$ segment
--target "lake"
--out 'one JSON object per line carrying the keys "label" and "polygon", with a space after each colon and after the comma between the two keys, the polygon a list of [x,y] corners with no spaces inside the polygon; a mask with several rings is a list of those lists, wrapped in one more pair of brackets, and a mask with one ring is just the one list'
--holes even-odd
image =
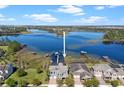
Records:
{"label": "lake", "polygon": [[[124,45],[114,44],[109,44],[107,45],[102,43],[102,40],[104,33],[100,32],[89,32],[85,31],[81,32],[79,31],[75,31],[77,32],[70,32],[66,34],[66,50],[67,54],[74,54],[79,55],[80,53],[80,51],[85,51],[89,53],[87,54],[98,56],[109,56],[109,58],[116,60],[120,63],[124,63]],[[47,31],[42,30],[38,30],[34,29],[36,30],[31,30],[32,33],[28,34],[7,36],[0,36],[0,38],[2,38],[6,37],[11,40],[16,40],[21,43],[24,44],[28,45],[29,48],[37,52],[42,53],[42,52],[49,53],[59,51],[63,51],[63,37],[58,35],[54,33],[50,33]]]}

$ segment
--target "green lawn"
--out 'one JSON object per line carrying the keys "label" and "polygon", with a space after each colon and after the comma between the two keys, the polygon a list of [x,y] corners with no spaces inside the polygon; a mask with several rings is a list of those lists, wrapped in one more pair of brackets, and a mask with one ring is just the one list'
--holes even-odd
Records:
{"label": "green lawn", "polygon": [[47,74],[46,71],[43,71],[43,73],[38,74],[36,70],[37,69],[27,69],[26,71],[28,74],[26,76],[20,77],[17,76],[17,72],[16,72],[9,77],[10,78],[12,78],[17,81],[21,80],[25,80],[30,83],[34,80],[32,79],[39,79],[43,84],[47,84],[49,82],[44,80],[47,78]]}
{"label": "green lawn", "polygon": [[0,49],[2,49],[6,51],[8,51],[8,46],[0,46]]}

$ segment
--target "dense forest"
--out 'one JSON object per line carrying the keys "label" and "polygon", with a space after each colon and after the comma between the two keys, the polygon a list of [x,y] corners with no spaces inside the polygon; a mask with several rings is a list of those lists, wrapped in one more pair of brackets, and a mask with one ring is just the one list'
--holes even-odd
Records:
{"label": "dense forest", "polygon": [[106,43],[120,43],[124,44],[124,30],[122,31],[117,30],[115,31],[108,31],[104,36],[103,42]]}
{"label": "dense forest", "polygon": [[13,34],[19,34],[25,32],[27,32],[27,28],[23,26],[0,26],[0,35],[4,35]]}

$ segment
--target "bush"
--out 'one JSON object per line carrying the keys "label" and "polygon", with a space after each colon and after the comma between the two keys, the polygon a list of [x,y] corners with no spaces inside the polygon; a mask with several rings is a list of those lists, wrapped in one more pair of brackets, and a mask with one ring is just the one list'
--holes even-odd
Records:
{"label": "bush", "polygon": [[92,81],[93,87],[98,87],[99,85],[99,81],[95,78],[93,78]]}
{"label": "bush", "polygon": [[98,87],[99,85],[99,81],[95,78],[94,78],[90,80],[85,80],[83,84],[87,87]]}
{"label": "bush", "polygon": [[64,80],[60,79],[55,80],[57,81],[58,87],[61,87],[63,85],[63,81]]}
{"label": "bush", "polygon": [[65,84],[69,87],[73,87],[74,85],[74,79],[72,75],[69,75],[65,80]]}
{"label": "bush", "polygon": [[111,85],[114,87],[120,86],[119,85],[119,81],[117,80],[113,80],[115,81],[111,81]]}
{"label": "bush", "polygon": [[38,86],[43,83],[39,80],[38,79],[34,79],[32,83],[34,85]]}
{"label": "bush", "polygon": [[11,87],[15,87],[17,84],[17,83],[14,79],[10,78],[6,81],[6,84]]}
{"label": "bush", "polygon": [[92,87],[92,81],[90,80],[84,80],[84,83],[83,84],[87,87]]}
{"label": "bush", "polygon": [[4,81],[0,81],[0,86],[4,84]]}
{"label": "bush", "polygon": [[106,83],[111,83],[111,81],[109,80],[105,80]]}
{"label": "bush", "polygon": [[42,73],[44,71],[40,68],[37,68],[37,73]]}
{"label": "bush", "polygon": [[20,78],[21,77],[27,75],[27,71],[26,73],[23,69],[18,69],[17,74]]}
{"label": "bush", "polygon": [[28,83],[26,83],[28,82],[24,80],[20,80],[18,83],[20,87],[26,87]]}

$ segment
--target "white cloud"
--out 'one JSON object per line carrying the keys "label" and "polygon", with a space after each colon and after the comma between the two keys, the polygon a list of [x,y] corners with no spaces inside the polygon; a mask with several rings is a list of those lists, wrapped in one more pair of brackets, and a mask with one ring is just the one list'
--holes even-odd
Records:
{"label": "white cloud", "polygon": [[8,5],[0,5],[0,9],[2,9],[8,7]]}
{"label": "white cloud", "polygon": [[3,14],[0,14],[0,18],[4,17]]}
{"label": "white cloud", "polygon": [[106,7],[104,6],[97,6],[96,9],[98,10],[102,10]]}
{"label": "white cloud", "polygon": [[15,21],[15,18],[8,18],[9,21]]}
{"label": "white cloud", "polygon": [[108,21],[108,19],[106,17],[102,16],[90,16],[92,17],[82,18],[80,20],[81,22],[86,23],[96,23]]}
{"label": "white cloud", "polygon": [[27,14],[23,16],[28,17],[33,19],[33,20],[45,22],[54,22],[58,21],[58,19],[49,14],[33,14],[29,15]]}
{"label": "white cloud", "polygon": [[115,8],[123,5],[105,5],[103,6],[96,6],[95,9],[100,10],[102,10],[106,8]]}
{"label": "white cloud", "polygon": [[62,6],[56,10],[60,11],[59,12],[67,13],[77,15],[84,15],[85,14],[82,8],[78,7],[79,6],[69,5],[64,5],[66,6]]}
{"label": "white cloud", "polygon": [[108,8],[113,8],[118,7],[123,5],[109,5]]}
{"label": "white cloud", "polygon": [[16,19],[12,18],[6,17],[2,14],[0,14],[0,21],[14,21]]}

